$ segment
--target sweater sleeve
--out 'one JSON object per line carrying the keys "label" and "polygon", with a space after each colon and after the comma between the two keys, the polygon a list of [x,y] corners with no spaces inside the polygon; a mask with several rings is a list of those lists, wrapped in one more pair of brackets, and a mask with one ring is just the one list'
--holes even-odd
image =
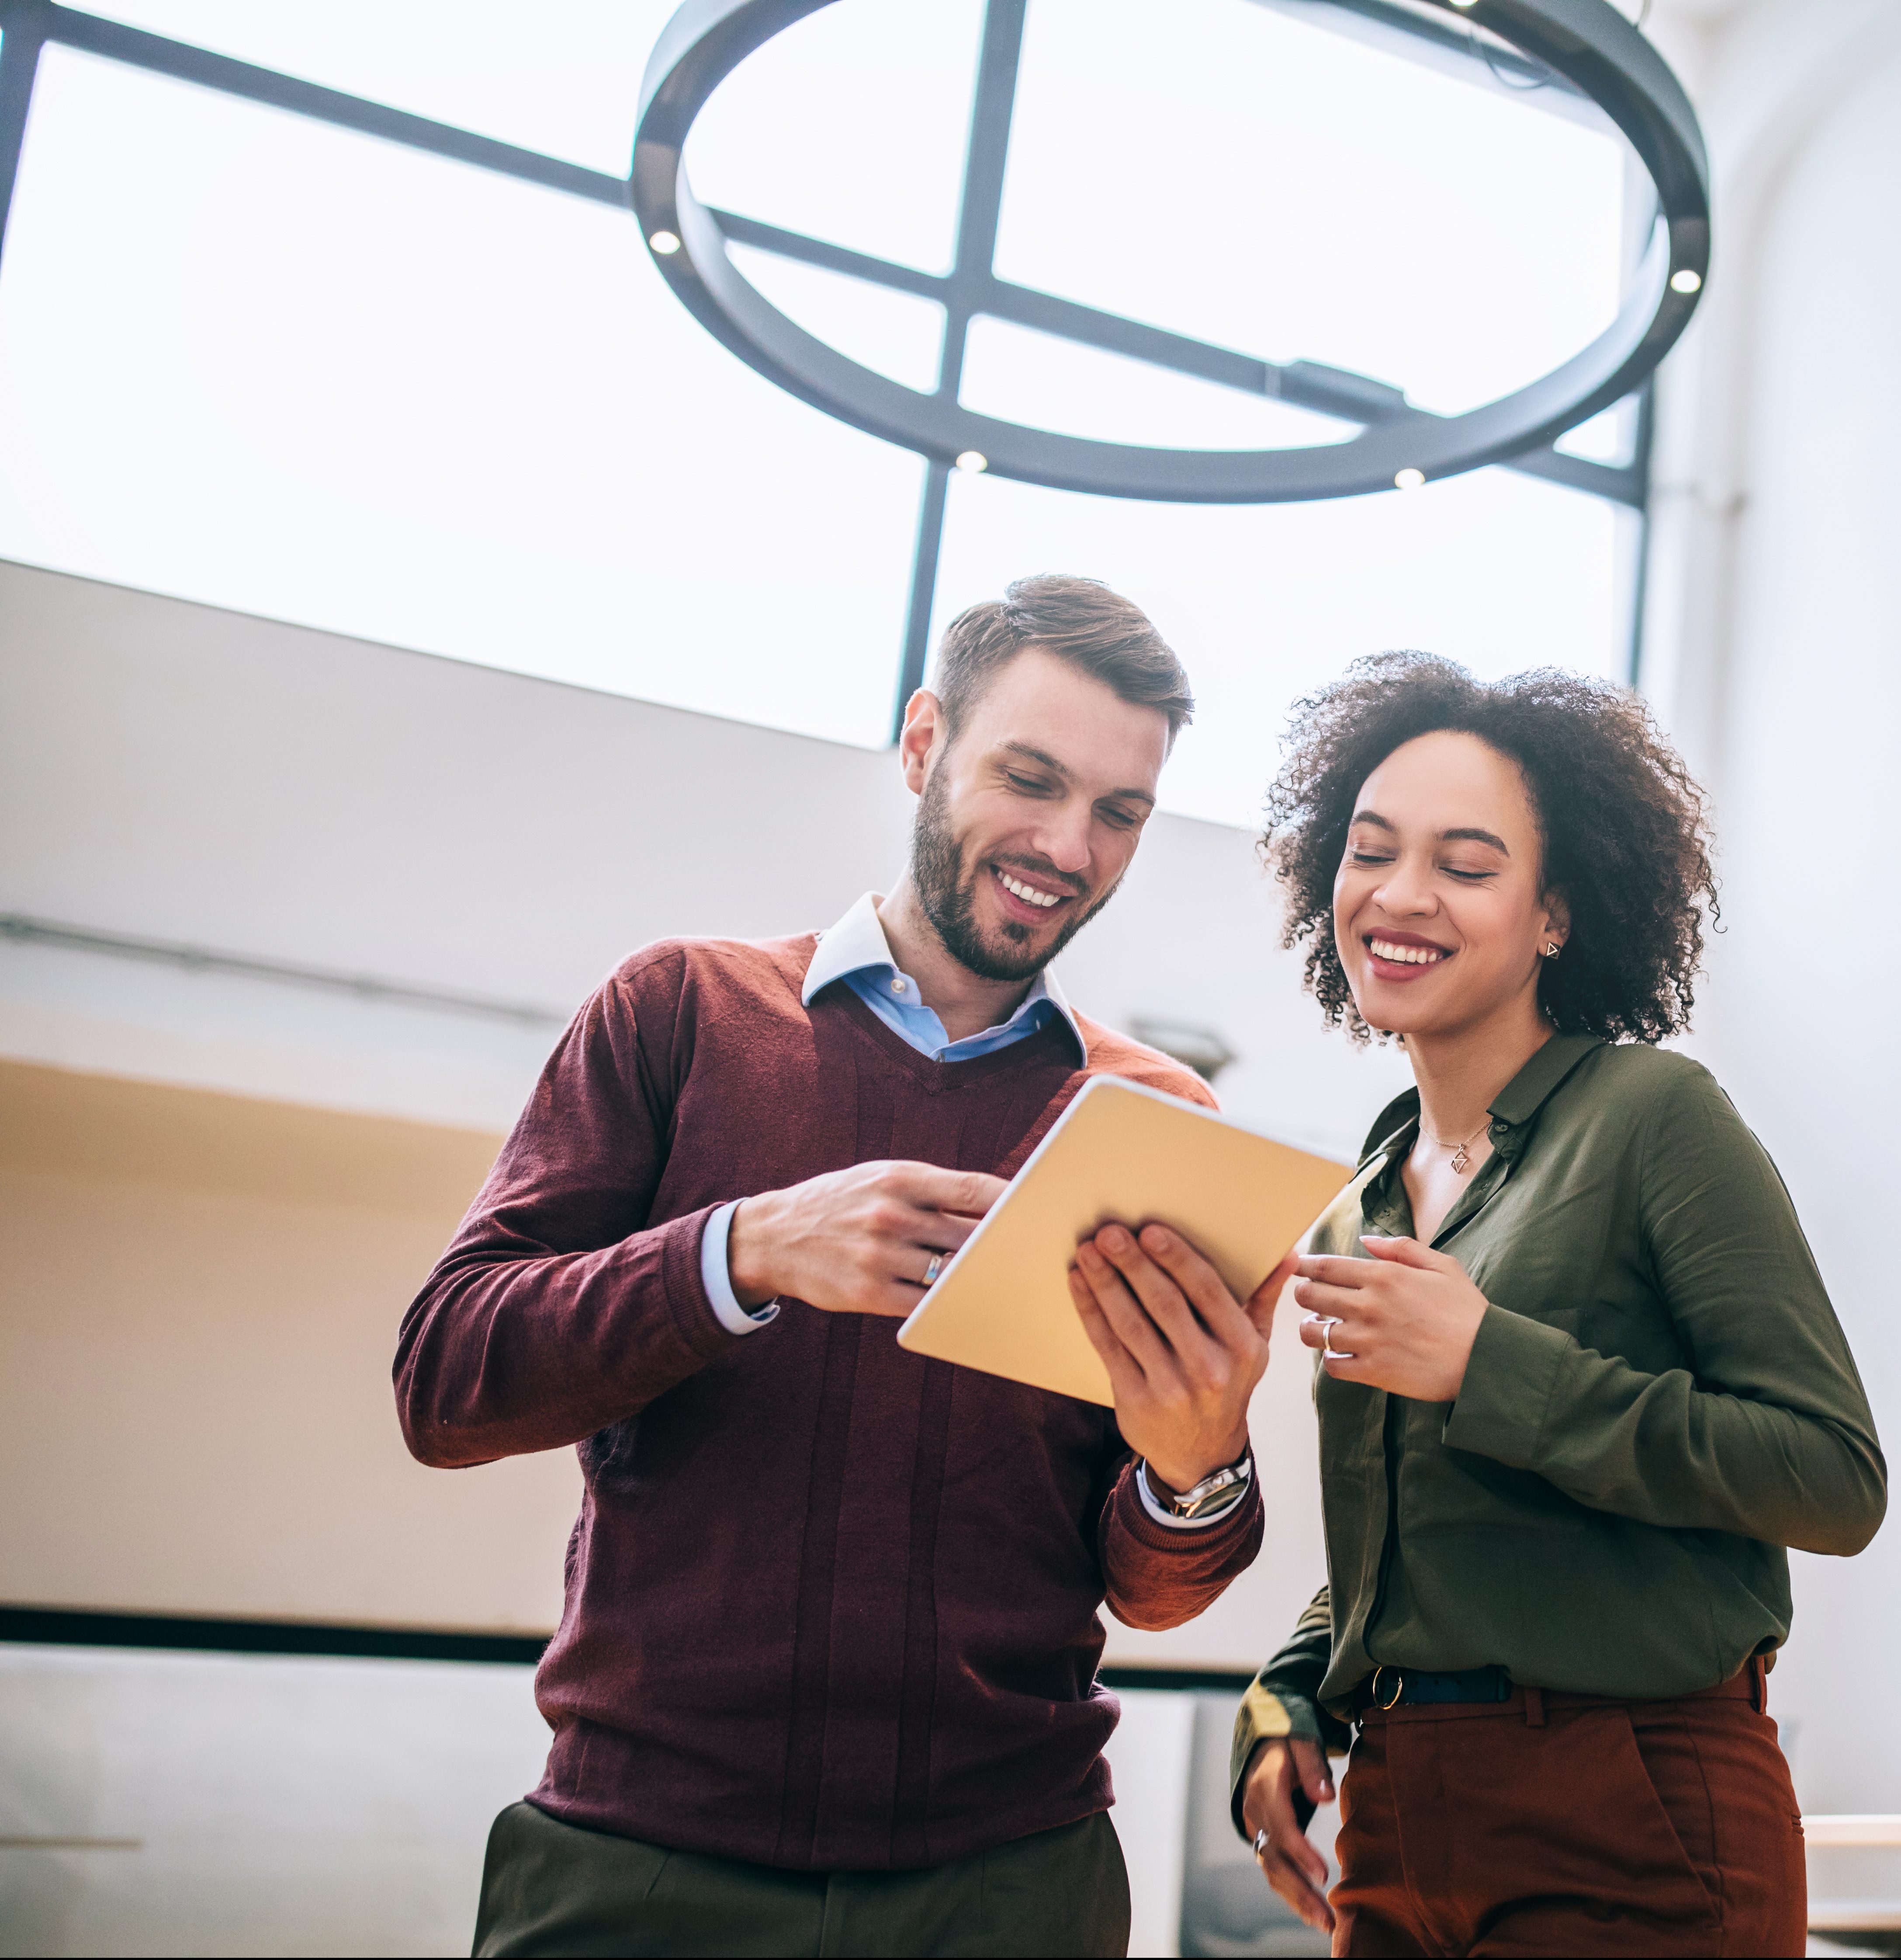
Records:
{"label": "sweater sleeve", "polygon": [[571,1445],[634,1413],[732,1344],[706,1297],[700,1270],[701,1238],[714,1206],[650,1227],[647,1216],[666,1160],[673,1025],[679,1010],[678,975],[652,958],[617,974],[590,999],[561,1040],[473,1207],[402,1321],[394,1372],[399,1414],[411,1452],[425,1464],[452,1468]]}
{"label": "sweater sleeve", "polygon": [[1124,1460],[1099,1516],[1098,1547],[1108,1606],[1117,1618],[1131,1628],[1159,1631],[1184,1624],[1203,1612],[1254,1560],[1263,1540],[1263,1510],[1257,1477],[1250,1481],[1247,1494],[1228,1515],[1203,1529],[1186,1532],[1161,1524],[1148,1515],[1135,1484],[1135,1459]]}
{"label": "sweater sleeve", "polygon": [[1885,1467],[1861,1382],[1788,1197],[1773,1164],[1712,1078],[1699,1068],[1682,1076],[1649,1128],[1641,1175],[1643,1238],[1658,1288],[1675,1325],[1686,1365],[1655,1373],[1584,1348],[1563,1329],[1511,1311],[1508,1300],[1489,1306],[1444,1435],[1445,1444],[1536,1472],[1585,1505],[1668,1529],[1714,1529],[1814,1552],[1852,1555],[1869,1542],[1886,1508]]}

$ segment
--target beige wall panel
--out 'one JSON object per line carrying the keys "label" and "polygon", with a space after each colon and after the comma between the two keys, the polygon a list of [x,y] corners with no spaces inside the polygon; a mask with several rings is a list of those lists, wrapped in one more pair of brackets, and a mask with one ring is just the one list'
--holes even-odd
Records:
{"label": "beige wall panel", "polygon": [[[409,1459],[397,1429],[389,1375],[400,1315],[457,1223],[500,1141],[493,1135],[0,1062],[0,1597],[14,1604],[433,1628],[546,1631],[558,1617],[563,1549],[580,1498],[575,1459],[565,1451],[453,1473],[423,1468]],[[1254,1666],[1282,1639],[1325,1570],[1313,1484],[1314,1427],[1308,1364],[1288,1305],[1276,1328],[1275,1362],[1257,1396],[1253,1427],[1270,1510],[1261,1558],[1206,1615],[1169,1634],[1138,1634],[1107,1620],[1111,1661]]]}
{"label": "beige wall panel", "polygon": [[424,1469],[408,1456],[396,1425],[389,1373],[399,1316],[459,1217],[496,1145],[493,1137],[9,1065],[0,1070],[0,1592],[12,1602],[350,1622],[547,1630],[558,1617],[562,1549],[578,1503],[578,1472],[567,1452],[451,1473]]}

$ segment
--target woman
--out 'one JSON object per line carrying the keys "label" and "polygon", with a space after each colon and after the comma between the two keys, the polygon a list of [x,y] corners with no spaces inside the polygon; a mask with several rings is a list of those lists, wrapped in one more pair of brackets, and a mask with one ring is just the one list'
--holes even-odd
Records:
{"label": "woman", "polygon": [[[1885,1471],[1854,1363],[1772,1163],[1705,1069],[1655,1045],[1686,1026],[1711,878],[1701,796],[1632,696],[1550,673],[1483,686],[1447,661],[1395,654],[1362,663],[1296,712],[1288,760],[1270,796],[1270,854],[1290,899],[1288,943],[1308,943],[1308,981],[1330,1021],[1402,1039],[1417,1083],[1374,1123],[1360,1178],[1318,1229],[1295,1286],[1317,1376],[1330,1583],[1249,1692],[1237,1727],[1235,1809],[1271,1885],[1344,1954],[1801,1953],[1806,1885],[1797,1802],[1764,1705],[1764,1676],[1790,1626],[1787,1547],[1850,1555],[1868,1542],[1885,1507]],[[1324,1752],[1349,1745],[1333,1901],[1302,1824],[1332,1793]]]}

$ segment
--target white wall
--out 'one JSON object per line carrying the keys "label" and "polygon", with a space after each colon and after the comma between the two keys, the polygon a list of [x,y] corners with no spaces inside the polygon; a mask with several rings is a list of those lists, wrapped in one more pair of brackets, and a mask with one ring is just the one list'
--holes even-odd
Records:
{"label": "white wall", "polygon": [[[828,923],[866,886],[884,886],[901,861],[911,804],[892,758],[0,564],[0,838],[5,839],[0,910],[568,1010],[626,949],[668,933],[771,934]],[[495,1132],[511,1122],[554,1032],[0,940],[0,1056]],[[1276,937],[1276,903],[1245,832],[1169,816],[1155,819],[1124,891],[1065,958],[1064,978],[1082,1007],[1113,1023],[1146,1012],[1215,1026],[1241,1057],[1220,1084],[1232,1109],[1250,1119],[1349,1154],[1404,1067],[1323,1032]],[[1263,1558],[1215,1611],[1171,1636],[1112,1632],[1114,1657],[1252,1665],[1273,1647],[1324,1575],[1305,1353],[1284,1324],[1255,1423],[1276,1521]],[[549,1522],[548,1570],[557,1570],[566,1522]]]}
{"label": "white wall", "polygon": [[0,1649],[0,1955],[449,1955],[469,1950],[484,1844],[492,1817],[538,1780],[547,1741],[525,1667],[21,1647]]}
{"label": "white wall", "polygon": [[[1894,732],[1901,706],[1900,392],[1895,322],[1901,310],[1901,8],[1889,0],[1765,0],[1706,41],[1699,96],[1717,172],[1718,224],[1709,315],[1666,380],[1647,684],[1712,788],[1721,838],[1725,929],[1713,943],[1693,1049],[1710,1064],[1775,1156],[1792,1191],[1890,1443],[1901,1407],[1901,1347],[1885,1193],[1901,1044],[1886,991],[1901,948],[1885,867],[1893,819]],[[1772,1704],[1790,1724],[1798,1790],[1810,1809],[1901,1809],[1901,1705],[1878,1682],[1901,1595],[1901,1551],[1892,1526],[1854,1562],[1797,1557],[1795,1633],[1772,1680]],[[1821,1889],[1901,1893],[1901,1858],[1828,1854]]]}
{"label": "white wall", "polygon": [[[569,1010],[625,951],[667,934],[772,934],[828,924],[866,886],[885,888],[902,860],[911,803],[890,757],[0,563],[0,909]],[[30,946],[0,946],[0,1054],[475,1127],[506,1128],[552,1034]],[[1063,972],[1081,1006],[1111,1021],[1146,1010],[1216,1025],[1244,1058],[1221,1087],[1252,1118],[1351,1151],[1400,1068],[1321,1034],[1274,943],[1276,904],[1241,832],[1165,816],[1156,819],[1123,893],[1067,956]],[[1264,785],[1276,731],[1260,731]]]}
{"label": "white wall", "polygon": [[[485,1842],[494,1815],[538,1780],[547,1741],[526,1667],[0,1646],[0,1955],[454,1955],[469,1950]],[[1149,1691],[1124,1697],[1124,1720],[1109,1748],[1133,1907],[1130,1954],[1163,1955],[1175,1952],[1192,1697]]]}

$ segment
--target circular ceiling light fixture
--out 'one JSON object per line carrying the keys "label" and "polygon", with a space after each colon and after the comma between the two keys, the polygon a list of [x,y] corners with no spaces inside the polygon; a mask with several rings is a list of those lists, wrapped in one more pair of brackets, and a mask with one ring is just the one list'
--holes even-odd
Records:
{"label": "circular ceiling light fixture", "polygon": [[[685,0],[661,33],[642,81],[631,183],[633,205],[664,278],[704,327],[751,366],[789,392],[847,424],[924,455],[933,463],[1083,493],[1168,501],[1246,503],[1315,500],[1406,488],[1527,454],[1629,395],[1654,369],[1688,325],[1709,268],[1709,168],[1699,126],[1680,82],[1649,43],[1607,0],[1350,0],[1352,11],[1459,24],[1435,32],[1486,35],[1487,63],[1500,42],[1529,73],[1553,76],[1597,103],[1629,141],[1653,179],[1658,205],[1648,244],[1617,318],[1595,341],[1540,380],[1467,413],[1440,417],[1412,407],[1399,390],[1311,361],[1276,365],[1208,348],[1200,352],[1249,369],[1245,385],[1262,394],[1362,425],[1357,438],[1311,447],[1248,451],[1155,449],[1063,435],[972,412],[949,389],[923,394],[853,361],[793,323],[741,275],[726,249],[729,237],[852,272],[942,298],[954,320],[983,313],[1127,352],[1140,326],[999,282],[990,266],[1002,178],[1000,145],[985,177],[994,180],[978,263],[967,262],[975,151],[966,162],[965,215],[956,269],[938,281],[707,208],[694,197],[682,159],[689,130],[714,89],[751,52],[832,0]],[[1026,0],[988,0],[984,62],[1000,35],[1012,76]]]}

